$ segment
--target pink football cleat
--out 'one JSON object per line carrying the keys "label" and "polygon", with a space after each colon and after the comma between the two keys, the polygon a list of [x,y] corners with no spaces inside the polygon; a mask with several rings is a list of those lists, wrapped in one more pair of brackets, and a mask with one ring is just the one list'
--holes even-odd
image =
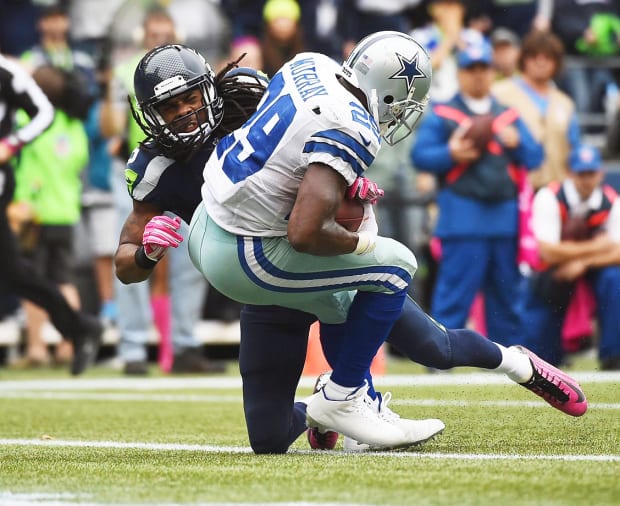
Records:
{"label": "pink football cleat", "polygon": [[321,433],[317,427],[307,429],[307,436],[309,444],[312,449],[323,450],[333,450],[337,443],[339,436],[338,432],[328,430],[323,433]]}
{"label": "pink football cleat", "polygon": [[532,364],[534,372],[532,378],[525,383],[519,383],[542,398],[553,407],[569,415],[577,417],[583,415],[587,409],[587,400],[580,386],[574,379],[548,363],[529,350],[521,346],[513,346],[517,349],[528,356]]}
{"label": "pink football cleat", "polygon": [[[323,450],[331,450],[335,448],[339,437],[339,432],[328,430],[323,433],[318,430],[318,428],[314,427],[312,428],[308,428],[307,433],[307,437],[309,444],[312,449]],[[318,376],[313,389],[313,394],[315,394],[325,386],[331,375],[331,371],[322,373]]]}

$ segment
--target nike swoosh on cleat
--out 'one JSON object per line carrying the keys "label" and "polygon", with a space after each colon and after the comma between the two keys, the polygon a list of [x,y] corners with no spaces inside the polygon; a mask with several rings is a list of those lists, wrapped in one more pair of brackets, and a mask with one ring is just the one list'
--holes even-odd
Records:
{"label": "nike swoosh on cleat", "polygon": [[581,402],[585,401],[585,397],[582,391],[578,388],[571,384],[571,383],[564,381],[567,385],[573,389],[573,391],[577,393],[578,395],[578,399],[574,402]]}

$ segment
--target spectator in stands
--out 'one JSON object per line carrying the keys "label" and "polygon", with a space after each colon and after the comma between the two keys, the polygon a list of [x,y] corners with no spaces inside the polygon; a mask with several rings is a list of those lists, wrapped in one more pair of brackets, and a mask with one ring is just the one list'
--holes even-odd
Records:
{"label": "spectator in stands", "polygon": [[5,55],[14,57],[18,57],[25,51],[32,47],[39,39],[36,26],[40,7],[35,0],[24,0],[20,1],[10,0],[0,0],[0,12],[2,12],[2,16],[0,16],[0,51]]}
{"label": "spectator in stands", "polygon": [[431,88],[431,101],[442,102],[449,100],[458,91],[456,53],[470,41],[476,41],[482,36],[478,31],[464,28],[466,9],[465,2],[461,0],[430,0],[428,10],[431,20],[428,24],[411,32],[412,36],[428,50],[433,67],[433,78]]}
{"label": "spectator in stands", "polygon": [[[54,120],[49,128],[32,142],[23,148],[16,164],[16,187],[14,199],[32,209],[32,220],[36,225],[37,235],[28,251],[24,251],[38,273],[56,284],[70,305],[76,309],[80,307],[80,297],[74,281],[73,241],[74,227],[80,219],[81,172],[88,163],[88,141],[83,121],[88,108],[88,103],[81,112],[81,117],[76,116],[76,107],[70,103],[77,99],[70,85],[71,75],[55,67],[43,65],[35,70],[33,77],[55,108]],[[26,316],[27,345],[24,366],[43,365],[50,362],[44,337],[44,326],[48,319],[46,312],[34,303],[24,299],[23,305]],[[56,349],[55,359],[57,363],[68,364],[72,359],[73,350],[69,342],[61,340]],[[27,124],[27,117],[22,117],[19,124]]]}
{"label": "spectator in stands", "polygon": [[[263,0],[229,0],[222,3],[222,10],[230,21],[232,37],[230,60],[234,61],[244,53],[247,53],[241,65],[260,70],[265,70],[261,43],[264,33],[264,10],[267,2]],[[299,26],[303,28],[303,50],[317,51],[327,54],[338,61],[342,56],[344,35],[341,28],[338,24],[339,15],[347,10],[343,5],[346,0],[297,0],[300,12],[300,19]],[[272,4],[289,4],[293,2],[276,2]]]}
{"label": "spectator in stands", "polygon": [[468,2],[468,11],[469,25],[487,34],[498,28],[507,28],[521,37],[533,30],[547,31],[549,27],[552,7],[554,0],[477,0]]}
{"label": "spectator in stands", "polygon": [[374,32],[386,30],[393,30],[407,33],[412,29],[407,10],[411,7],[418,4],[421,0],[396,0],[388,2],[370,2],[363,0],[342,0],[339,6],[338,28],[343,38],[342,57],[346,58],[354,46],[364,37]]}
{"label": "spectator in stands", "polygon": [[516,74],[518,70],[518,64],[520,53],[520,39],[515,33],[508,29],[504,28],[496,28],[491,35],[491,40],[493,47],[493,65],[496,72],[496,79],[509,78]]}
{"label": "spectator in stands", "polygon": [[69,35],[74,47],[79,50],[90,55],[97,69],[109,68],[109,61],[111,40],[111,29],[115,14],[125,0],[80,0],[69,2],[68,11],[70,19]]}
{"label": "spectator in stands", "polygon": [[99,90],[94,61],[89,54],[75,49],[69,41],[70,20],[66,6],[63,2],[56,1],[40,9],[40,14],[37,23],[40,38],[38,43],[22,54],[20,58],[22,62],[33,70],[44,65],[50,65],[76,74],[82,82],[80,86],[93,100],[99,94]]}
{"label": "spectator in stands", "polygon": [[[410,32],[413,38],[425,47],[430,55],[433,68],[433,75],[430,92],[431,103],[445,102],[451,99],[458,91],[456,53],[470,42],[479,40],[482,36],[479,31],[465,28],[467,9],[466,2],[462,0],[429,0],[418,7],[419,14],[428,16],[428,20]],[[436,204],[433,198],[437,188],[436,176],[430,172],[415,171],[415,195],[427,200],[427,205],[414,211],[416,218],[416,236],[415,246],[405,241],[415,253],[422,266],[428,261],[428,269],[421,268],[413,281],[418,297],[415,299],[427,309],[430,307],[430,300],[436,263],[429,249],[430,231],[434,227],[433,218],[436,214]],[[409,144],[409,152],[418,132],[413,132]],[[378,161],[385,157],[383,146],[378,155]],[[389,187],[385,186],[388,191],[388,200],[390,195]],[[402,192],[402,187],[397,191]]]}
{"label": "spectator in stands", "polygon": [[[47,279],[32,271],[32,267],[19,254],[17,241],[9,225],[6,209],[13,196],[15,185],[14,172],[10,161],[21,149],[25,145],[31,142],[51,124],[54,114],[52,105],[34,81],[22,67],[0,56],[0,178],[4,181],[0,194],[0,275],[4,288],[20,297],[30,300],[46,310],[53,324],[65,339],[72,340],[74,355],[70,372],[75,375],[80,374],[96,359],[101,338],[102,328],[98,321],[88,315],[77,312],[70,306],[54,284],[50,283]],[[30,120],[19,129],[14,122],[15,113],[21,109],[25,110]]]}
{"label": "spectator in stands", "polygon": [[535,195],[532,220],[541,260],[536,273],[532,277],[532,288],[529,293],[526,308],[525,334],[528,346],[546,360],[556,364],[562,362],[561,329],[570,298],[575,292],[581,279],[592,289],[596,305],[596,313],[599,325],[599,359],[602,370],[620,370],[620,289],[620,201],[614,189],[603,183],[604,173],[600,152],[594,147],[582,145],[573,150],[570,157],[568,175],[563,181],[550,183]]}
{"label": "spectator in stands", "polygon": [[[125,374],[148,374],[147,346],[153,321],[160,332],[160,367],[167,372],[219,372],[223,370],[221,364],[211,362],[203,358],[201,344],[194,334],[194,329],[201,316],[206,288],[206,281],[192,265],[185,245],[172,253],[167,263],[163,263],[154,271],[158,277],[152,284],[153,292],[149,294],[149,285],[145,283],[130,285],[117,284],[118,320],[120,335],[119,355],[124,364]],[[104,133],[123,140],[116,152],[117,158],[114,163],[113,190],[116,196],[116,205],[121,217],[130,213],[130,202],[127,197],[125,162],[131,152],[144,138],[144,134],[131,115],[127,102],[127,96],[134,97],[133,86],[133,73],[136,65],[146,51],[162,44],[176,41],[175,23],[169,13],[160,7],[147,12],[144,18],[142,47],[123,61],[116,63],[110,93],[102,117]]]}
{"label": "spectator in stands", "polygon": [[[98,126],[98,118],[100,111],[102,92],[105,86],[92,54],[77,49],[69,37],[72,27],[67,2],[55,1],[41,9],[37,25],[40,36],[39,43],[22,54],[21,60],[33,70],[49,64],[64,71],[69,79],[65,85],[72,87],[73,101],[63,105],[63,109],[73,118],[77,118],[84,123],[89,142],[88,170],[83,173],[83,180],[89,182],[87,175],[92,175],[95,168],[109,172],[105,141],[101,137]],[[110,230],[107,238],[104,232],[105,223],[110,223],[111,201],[108,188],[107,210],[104,210],[105,196],[99,195],[96,218],[100,221],[98,233],[87,234],[85,240],[93,241],[93,248],[95,253],[94,268],[105,321],[115,319],[114,313],[112,260],[114,231]],[[90,184],[86,184],[85,202],[90,209],[93,196]]]}
{"label": "spectator in stands", "polygon": [[562,181],[566,173],[566,163],[571,149],[579,143],[580,130],[573,100],[555,86],[554,78],[561,72],[564,52],[561,41],[552,33],[536,31],[530,33],[523,39],[519,61],[519,75],[495,83],[491,91],[500,103],[518,110],[523,120],[536,140],[543,144],[544,156],[543,163],[528,175],[535,190],[553,181]]}
{"label": "spectator in stands", "polygon": [[[480,44],[470,44],[457,54],[459,91],[448,103],[434,105],[421,122],[411,154],[417,170],[435,173],[439,180],[440,190],[437,198],[439,213],[435,234],[441,242],[442,250],[430,313],[436,320],[450,328],[463,327],[476,294],[480,289],[485,297],[488,337],[506,346],[520,342],[521,324],[521,299],[519,289],[520,277],[516,260],[517,216],[517,189],[514,180],[514,165],[523,165],[530,169],[537,167],[542,159],[542,148],[532,137],[516,110],[500,105],[490,92],[494,77],[492,65],[492,46],[482,38]],[[481,116],[486,117],[488,129],[476,139],[466,137],[469,125]]]}
{"label": "spectator in stands", "polygon": [[113,266],[113,256],[116,246],[117,223],[119,219],[112,190],[112,158],[109,152],[108,141],[101,131],[102,97],[106,95],[110,70],[104,69],[98,74],[101,78],[102,94],[90,109],[85,125],[89,141],[89,164],[83,175],[82,214],[78,230],[80,240],[89,244],[91,248],[80,248],[87,260],[93,262],[93,269],[98,291],[99,315],[102,322],[107,327],[115,326],[118,319],[118,308],[115,297]]}
{"label": "spectator in stands", "polygon": [[320,52],[329,56],[338,61],[342,58],[343,34],[340,33],[338,26],[338,17],[342,7],[343,0],[299,0],[301,11],[301,23],[303,30],[305,51]]}
{"label": "spectator in stands", "polygon": [[237,60],[241,55],[246,54],[243,61],[243,65],[252,68],[260,70],[264,67],[261,45],[261,40],[263,32],[263,19],[262,12],[265,4],[265,0],[229,0],[223,3],[222,7],[231,24],[232,36],[230,59],[233,61]]}
{"label": "spectator in stands", "polygon": [[261,47],[263,59],[263,71],[270,76],[276,73],[284,63],[300,52],[304,51],[303,33],[299,22],[301,13],[299,3],[295,0],[268,0],[265,4],[263,11],[264,25]]}
{"label": "spectator in stands", "polygon": [[[612,71],[606,63],[605,58],[620,55],[620,5],[617,1],[607,0],[591,0],[587,2],[575,0],[555,0],[552,18],[552,30],[563,42],[569,60],[562,78],[560,85],[575,101],[578,113],[582,114],[603,112],[607,85],[615,82]],[[597,125],[595,121],[586,128],[591,132],[600,132],[605,126],[604,122]]]}

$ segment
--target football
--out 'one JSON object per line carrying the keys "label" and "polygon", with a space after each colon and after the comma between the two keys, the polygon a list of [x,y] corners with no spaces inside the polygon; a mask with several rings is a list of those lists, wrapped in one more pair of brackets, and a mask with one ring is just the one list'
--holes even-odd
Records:
{"label": "football", "polygon": [[572,216],[562,223],[561,236],[561,241],[582,241],[590,238],[590,232],[586,220],[583,218]]}
{"label": "football", "polygon": [[475,148],[479,151],[486,151],[488,143],[490,142],[493,137],[493,131],[492,126],[494,118],[491,114],[484,114],[482,115],[475,115],[471,117],[471,125],[466,130],[463,136],[464,139],[468,139],[472,141]]}
{"label": "football", "polygon": [[354,232],[358,230],[362,222],[364,214],[364,206],[362,202],[357,199],[344,199],[337,212],[335,217],[335,221],[348,230]]}

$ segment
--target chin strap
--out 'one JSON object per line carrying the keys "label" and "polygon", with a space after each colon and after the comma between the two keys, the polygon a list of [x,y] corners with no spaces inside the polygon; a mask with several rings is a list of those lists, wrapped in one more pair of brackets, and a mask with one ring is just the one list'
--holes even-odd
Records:
{"label": "chin strap", "polygon": [[377,90],[373,88],[370,92],[370,103],[369,105],[371,113],[376,121],[377,125],[380,125],[378,109],[378,96],[376,91]]}

